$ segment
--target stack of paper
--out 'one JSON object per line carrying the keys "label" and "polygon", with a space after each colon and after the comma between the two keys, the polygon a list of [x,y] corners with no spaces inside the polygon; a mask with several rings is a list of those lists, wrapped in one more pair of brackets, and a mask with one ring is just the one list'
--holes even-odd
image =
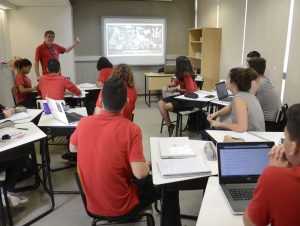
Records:
{"label": "stack of paper", "polygon": [[195,153],[190,146],[188,137],[163,137],[165,138],[160,138],[158,139],[161,156],[161,158],[178,158],[195,157],[196,155]]}
{"label": "stack of paper", "polygon": [[158,166],[161,173],[164,178],[173,178],[183,177],[204,176],[208,176],[211,174],[211,170],[209,168],[202,159],[201,157],[193,157],[195,158],[177,159],[171,159],[159,160],[158,162]]}

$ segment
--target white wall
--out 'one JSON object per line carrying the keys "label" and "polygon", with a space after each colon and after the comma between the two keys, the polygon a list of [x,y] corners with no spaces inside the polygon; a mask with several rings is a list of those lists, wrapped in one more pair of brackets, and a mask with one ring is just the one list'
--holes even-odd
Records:
{"label": "white wall", "polygon": [[[56,35],[55,42],[65,47],[69,46],[74,42],[72,11],[71,7],[23,7],[18,10],[9,10],[9,23],[12,52],[13,56],[19,56],[23,58],[28,58],[33,64],[34,60],[35,52],[36,47],[44,42],[44,32],[47,30],[53,30]],[[76,76],[75,76],[74,53],[74,49],[71,52],[60,55],[60,60],[63,74],[71,78],[71,80],[75,82]],[[33,83],[37,84],[36,77],[33,67],[29,76]]]}
{"label": "white wall", "polygon": [[[0,104],[1,104],[5,106],[13,106],[13,99],[11,93],[11,88],[13,85],[14,80],[11,68],[7,65],[0,65]],[[10,58],[11,60],[11,49],[9,33],[8,28],[8,24],[7,15],[6,11],[0,9],[0,61],[4,61],[5,62],[9,61]]]}

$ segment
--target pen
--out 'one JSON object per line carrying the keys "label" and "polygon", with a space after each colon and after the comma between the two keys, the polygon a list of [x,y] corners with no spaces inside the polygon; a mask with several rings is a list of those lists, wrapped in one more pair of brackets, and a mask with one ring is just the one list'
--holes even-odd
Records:
{"label": "pen", "polygon": [[28,130],[28,128],[17,128],[15,129],[24,130]]}

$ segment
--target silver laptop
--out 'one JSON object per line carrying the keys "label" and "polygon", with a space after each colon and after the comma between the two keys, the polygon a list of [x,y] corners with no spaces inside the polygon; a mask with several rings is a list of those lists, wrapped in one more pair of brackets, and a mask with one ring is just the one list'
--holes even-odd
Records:
{"label": "silver laptop", "polygon": [[63,106],[61,102],[50,98],[46,98],[47,102],[47,103],[54,118],[66,124],[74,124],[78,122],[83,116],[74,112],[70,113],[65,112]]}
{"label": "silver laptop", "polygon": [[217,143],[218,159],[219,181],[221,187],[233,213],[234,214],[243,214],[250,200],[257,181],[262,172],[268,165],[268,154],[275,142],[238,142],[234,143]]}
{"label": "silver laptop", "polygon": [[226,85],[225,81],[223,81],[215,84],[215,88],[217,93],[218,98],[220,101],[231,102],[232,102],[233,98],[233,96],[229,96]]}

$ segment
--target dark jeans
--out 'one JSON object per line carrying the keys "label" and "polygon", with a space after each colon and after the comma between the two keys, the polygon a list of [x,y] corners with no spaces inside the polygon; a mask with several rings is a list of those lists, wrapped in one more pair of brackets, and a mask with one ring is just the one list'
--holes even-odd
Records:
{"label": "dark jeans", "polygon": [[[154,202],[160,199],[161,197],[161,192],[156,189],[153,185],[152,181],[152,177],[153,176],[149,175],[147,177],[142,180],[135,180],[134,182],[138,187],[138,189],[140,197],[140,202],[132,211],[125,215],[133,215],[138,213],[142,211]],[[170,191],[166,192],[166,202],[164,205],[165,213],[164,217],[164,221],[163,223],[164,225],[181,226],[180,210],[179,203],[179,192],[177,191]]]}
{"label": "dark jeans", "polygon": [[23,157],[16,159],[7,161],[0,163],[0,172],[6,170],[6,180],[5,180],[7,191],[11,191],[15,189],[14,188],[17,182],[22,178],[23,174],[23,169],[24,169],[26,165],[27,157]]}

